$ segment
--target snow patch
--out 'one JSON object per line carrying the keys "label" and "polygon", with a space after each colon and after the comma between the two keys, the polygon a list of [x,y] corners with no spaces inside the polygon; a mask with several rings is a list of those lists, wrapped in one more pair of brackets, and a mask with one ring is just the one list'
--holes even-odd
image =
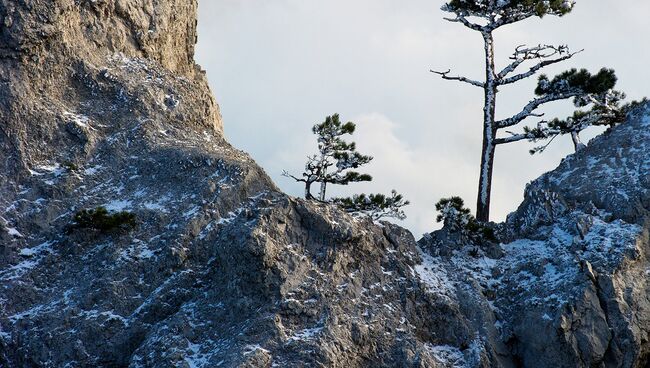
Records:
{"label": "snow patch", "polygon": [[324,327],[316,327],[314,328],[310,328],[301,330],[296,332],[291,336],[287,339],[292,341],[309,340],[313,339],[319,335],[322,331]]}
{"label": "snow patch", "polygon": [[84,115],[71,113],[69,112],[65,112],[63,113],[64,119],[65,117],[67,121],[72,122],[76,125],[82,128],[91,130],[95,130],[90,124],[90,118]]}
{"label": "snow patch", "polygon": [[468,368],[464,359],[464,355],[460,349],[447,345],[434,346],[430,344],[426,344],[425,347],[433,356],[433,357],[437,362],[442,364],[446,367],[455,368]]}
{"label": "snow patch", "polygon": [[420,279],[426,286],[427,290],[435,294],[443,295],[449,297],[455,289],[446,272],[445,268],[435,259],[431,255],[421,252],[420,253],[422,260],[422,264],[416,265],[415,270]]}
{"label": "snow patch", "polygon": [[89,175],[91,176],[96,174],[103,169],[103,167],[102,165],[98,165],[96,166],[95,166],[84,169],[84,173],[85,175]]}
{"label": "snow patch", "polygon": [[193,217],[198,213],[199,209],[199,207],[197,206],[195,206],[183,213],[183,217],[186,219],[189,219]]}
{"label": "snow patch", "polygon": [[117,212],[123,211],[126,209],[130,208],[132,205],[132,201],[128,200],[114,200],[110,202],[104,205],[104,206],[108,211]]}
{"label": "snow patch", "polygon": [[208,354],[200,353],[201,345],[192,343],[188,339],[188,348],[186,352],[185,361],[190,368],[201,368],[208,367],[209,359],[210,356]]}
{"label": "snow patch", "polygon": [[42,253],[43,252],[47,252],[52,253],[53,251],[51,247],[54,243],[54,241],[48,241],[32,248],[25,248],[20,250],[19,255],[27,257],[30,257],[38,255]]}
{"label": "snow patch", "polygon": [[7,227],[6,230],[9,235],[12,236],[20,238],[21,238],[25,237],[15,228],[13,228]]}

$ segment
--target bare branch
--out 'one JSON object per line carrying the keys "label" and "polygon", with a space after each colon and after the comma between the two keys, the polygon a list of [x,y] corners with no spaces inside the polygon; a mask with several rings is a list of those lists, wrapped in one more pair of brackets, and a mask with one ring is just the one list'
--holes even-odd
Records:
{"label": "bare branch", "polygon": [[535,99],[531,101],[523,108],[521,112],[509,118],[495,122],[496,128],[503,128],[513,126],[527,118],[533,116],[538,116],[534,112],[537,108],[547,103],[566,99],[578,96],[582,93],[580,90],[575,89],[564,92],[546,95]]}
{"label": "bare branch", "polygon": [[525,133],[517,134],[511,132],[507,132],[511,134],[512,135],[504,138],[499,138],[495,139],[494,143],[497,145],[515,142],[523,140],[526,140],[535,138],[535,136],[529,133]]}
{"label": "bare branch", "polygon": [[[558,63],[571,58],[578,53],[582,52],[583,50],[576,52],[570,52],[568,46],[564,45],[557,46],[541,44],[533,47],[527,47],[523,45],[518,46],[510,59],[514,61],[501,71],[497,76],[501,85],[510,84],[520,80],[531,76],[541,69],[547,66]],[[520,65],[529,60],[539,60],[548,59],[555,56],[560,56],[554,59],[542,61],[532,67],[526,72],[503,80],[507,75],[515,71]]]}
{"label": "bare branch", "polygon": [[286,177],[291,178],[298,182],[302,182],[307,183],[307,180],[305,179],[298,178],[291,174],[285,170],[284,172],[283,170],[282,176]]}
{"label": "bare branch", "polygon": [[450,70],[445,71],[447,72],[442,72],[431,70],[429,71],[431,72],[440,75],[443,79],[450,80],[455,80],[463,82],[482,88],[486,85],[482,82],[477,81],[469,79],[465,77],[457,76],[451,76],[447,75],[452,71]]}
{"label": "bare branch", "polygon": [[460,23],[467,27],[468,28],[478,31],[482,32],[486,30],[483,26],[473,23],[466,19],[464,15],[456,13],[456,18],[442,18],[445,20],[451,22],[455,22]]}
{"label": "bare branch", "polygon": [[568,47],[564,46],[558,46],[558,47],[547,45],[543,45],[539,45],[534,47],[526,47],[526,45],[520,45],[515,48],[515,51],[510,58],[513,62],[501,71],[498,75],[500,79],[512,72],[519,66],[527,60],[548,58],[558,54],[562,54],[568,51]]}
{"label": "bare branch", "polygon": [[543,61],[532,67],[526,72],[501,80],[499,84],[504,85],[511,84],[523,79],[527,78],[535,74],[536,72],[545,67],[551,65],[567,60],[571,58],[578,53],[584,51],[580,49],[580,51],[572,53],[566,54],[556,59],[548,60]]}

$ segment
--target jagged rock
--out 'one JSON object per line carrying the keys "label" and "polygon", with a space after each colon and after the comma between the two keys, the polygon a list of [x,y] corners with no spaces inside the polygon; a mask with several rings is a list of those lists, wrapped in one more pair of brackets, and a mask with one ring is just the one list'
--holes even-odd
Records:
{"label": "jagged rock", "polygon": [[[643,367],[648,363],[650,314],[648,302],[648,161],[650,146],[648,110],[639,110],[627,124],[602,136],[528,187],[523,205],[500,228],[508,243],[480,249],[454,241],[453,234],[436,233],[421,240],[422,252],[410,233],[394,225],[353,218],[334,207],[295,199],[280,193],[265,173],[246,154],[231,147],[222,137],[220,117],[202,72],[193,62],[196,2],[188,0],[106,1],[41,0],[0,1],[0,283],[0,367],[268,367],[273,366],[392,367]],[[98,208],[135,213],[137,228],[106,232],[69,226],[78,210]]]}
{"label": "jagged rock", "polygon": [[500,231],[507,244],[502,244],[504,256],[491,254],[488,249],[482,249],[477,257],[468,256],[473,246],[444,242],[437,232],[420,240],[422,248],[441,255],[436,261],[442,269],[453,265],[459,284],[464,279],[477,285],[477,298],[487,298],[496,320],[495,326],[501,341],[508,345],[511,360],[526,367],[645,367],[649,361],[648,342],[649,290],[647,283],[649,240],[649,190],[642,182],[650,163],[650,106],[645,106],[632,113],[627,123],[592,140],[588,147],[566,158],[557,169],[544,175],[528,186],[523,204],[501,226]]}

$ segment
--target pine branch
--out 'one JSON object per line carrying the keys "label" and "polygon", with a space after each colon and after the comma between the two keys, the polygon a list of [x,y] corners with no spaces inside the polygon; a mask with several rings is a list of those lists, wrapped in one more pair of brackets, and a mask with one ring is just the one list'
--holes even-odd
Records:
{"label": "pine branch", "polygon": [[395,218],[399,220],[404,220],[406,216],[402,208],[411,203],[405,199],[393,189],[390,196],[379,194],[360,194],[345,198],[333,198],[332,202],[342,207],[345,211],[354,215],[364,215],[370,217],[373,221],[377,221],[383,218]]}
{"label": "pine branch", "polygon": [[521,21],[525,20],[534,16],[536,16],[535,12],[529,11],[524,11],[514,12],[515,11],[506,13],[500,15],[502,16],[491,25],[491,29],[494,30],[503,26],[515,23]]}
{"label": "pine branch", "polygon": [[535,147],[529,151],[531,155],[544,152],[552,143],[557,137],[561,135],[560,133],[556,133],[549,137],[550,138],[548,142],[544,145]]}
{"label": "pine branch", "polygon": [[[506,1],[488,0],[449,0],[440,8],[444,11],[454,13],[457,18],[450,18],[445,20],[456,22],[460,22],[473,29],[481,28],[485,31],[490,32],[502,26],[518,22],[535,16],[542,17],[546,15],[561,16],[570,12],[575,4],[574,0],[555,0],[551,1],[545,0],[510,0]],[[482,27],[469,22],[466,18],[471,16],[482,18],[488,20],[488,25]]]}
{"label": "pine branch", "polygon": [[429,71],[433,73],[440,75],[443,79],[448,80],[455,80],[467,83],[478,87],[483,88],[485,87],[485,83],[469,79],[465,77],[459,76],[451,76],[447,75],[452,71],[450,70],[445,71],[447,72],[442,72],[431,70]]}

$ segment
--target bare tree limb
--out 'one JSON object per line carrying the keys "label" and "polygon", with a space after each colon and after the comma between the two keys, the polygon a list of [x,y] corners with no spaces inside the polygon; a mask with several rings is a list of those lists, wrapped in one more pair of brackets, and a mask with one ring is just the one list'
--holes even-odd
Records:
{"label": "bare tree limb", "polygon": [[283,171],[282,176],[286,177],[291,178],[298,182],[302,182],[306,183],[307,181],[306,179],[302,179],[295,176],[286,171]]}
{"label": "bare tree limb", "polygon": [[517,114],[507,119],[497,121],[495,124],[497,128],[503,128],[513,126],[527,118],[533,116],[540,116],[534,112],[537,108],[547,103],[566,99],[578,96],[582,93],[578,90],[569,90],[569,91],[547,95],[535,99],[531,101]]}
{"label": "bare tree limb", "polygon": [[536,138],[531,134],[523,133],[519,134],[509,133],[513,135],[507,137],[495,139],[494,143],[497,145],[515,142],[523,140],[531,139]]}
{"label": "bare tree limb", "polygon": [[514,61],[501,71],[497,76],[501,79],[518,68],[521,64],[528,60],[549,58],[559,54],[568,53],[568,47],[563,45],[559,46],[544,45],[540,45],[532,47],[526,47],[526,45],[520,45],[516,47],[514,53],[509,58]]}
{"label": "bare tree limb", "polygon": [[465,77],[459,76],[451,76],[447,75],[452,71],[450,70],[445,71],[447,72],[442,72],[431,70],[429,71],[433,73],[440,75],[443,79],[448,80],[455,80],[467,83],[484,89],[485,85],[483,82],[476,81]]}
{"label": "bare tree limb", "polygon": [[482,32],[485,31],[485,27],[481,26],[481,25],[470,22],[464,15],[456,13],[456,18],[442,18],[445,20],[451,22],[455,22],[460,23],[467,27],[468,28],[478,31]]}
{"label": "bare tree limb", "polygon": [[[582,50],[573,53],[569,53],[555,59],[547,60],[540,62],[532,67],[526,72],[505,79],[501,79],[499,83],[501,85],[505,85],[514,83],[518,81],[529,77],[533,75],[542,68],[570,59],[578,53],[584,51]],[[503,76],[507,75],[510,72],[517,68],[516,67],[511,70],[506,71],[510,66],[503,70],[507,72]],[[518,61],[514,61],[511,65],[514,65]]]}

